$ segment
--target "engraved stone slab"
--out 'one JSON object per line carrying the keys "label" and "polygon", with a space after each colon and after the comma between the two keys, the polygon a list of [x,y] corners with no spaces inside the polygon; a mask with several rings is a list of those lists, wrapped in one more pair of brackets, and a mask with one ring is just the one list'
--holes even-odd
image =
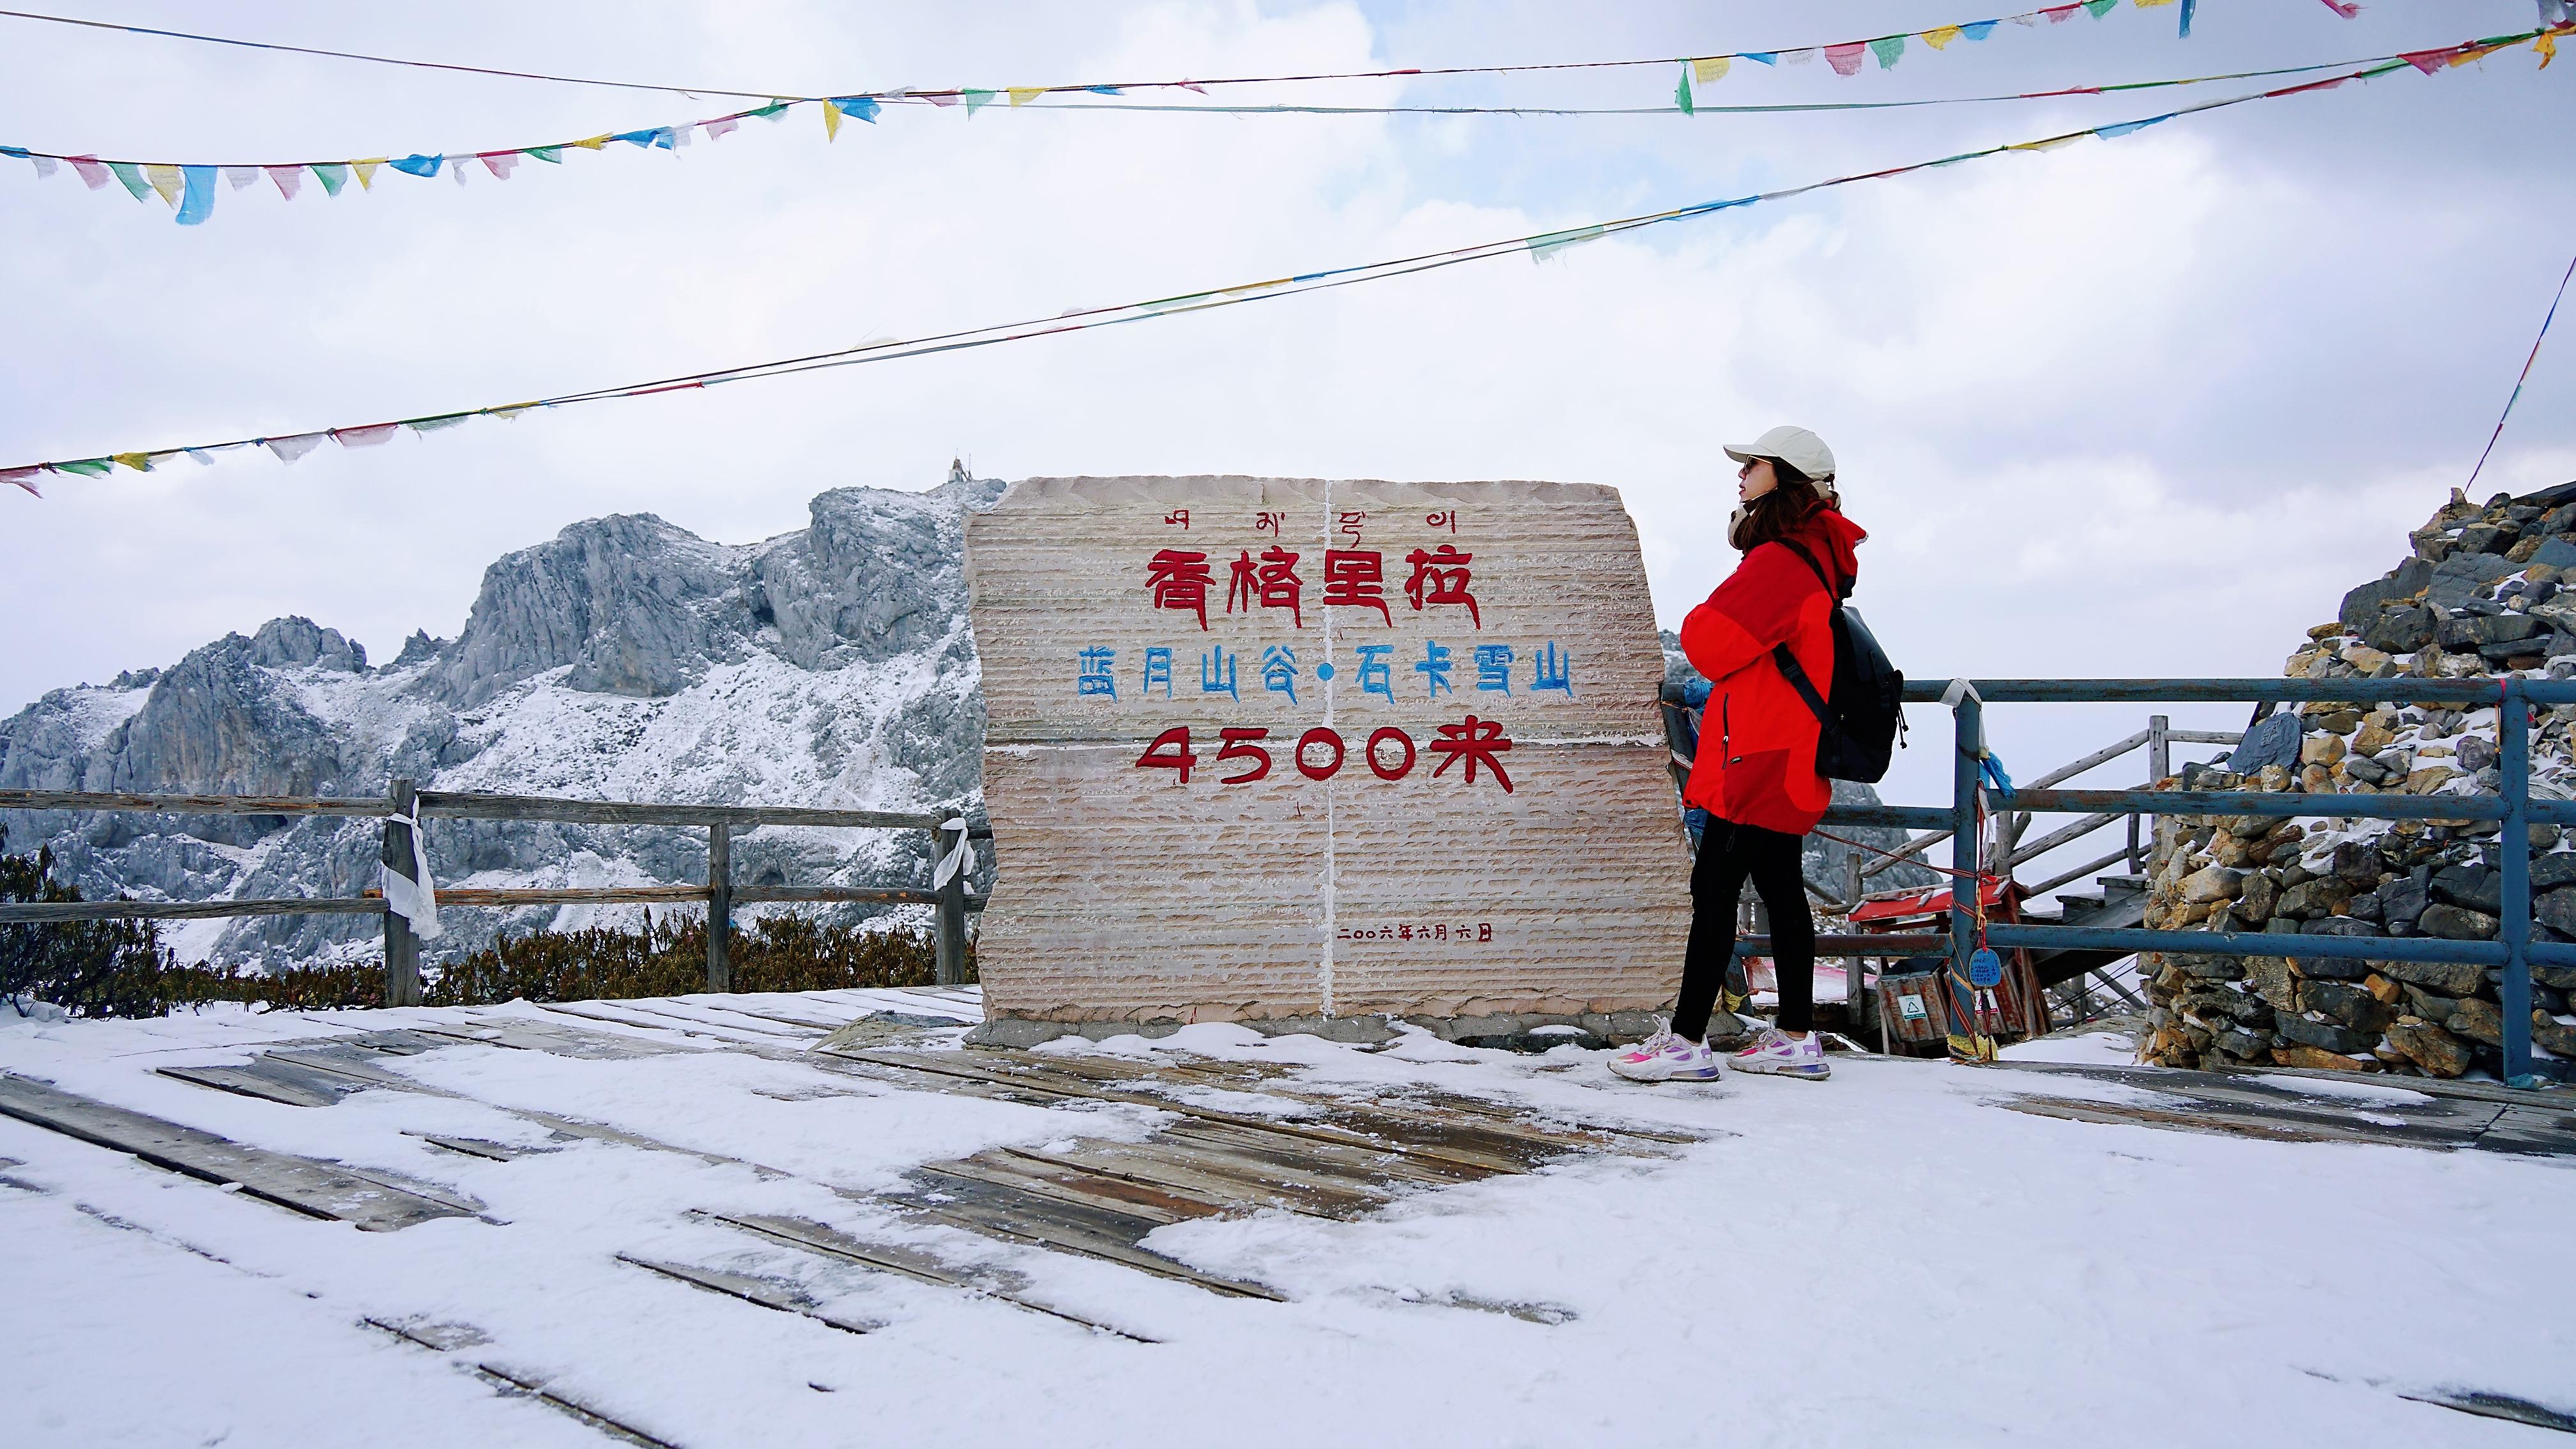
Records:
{"label": "engraved stone slab", "polygon": [[984,785],[1002,867],[977,946],[989,1014],[1076,1021],[1635,1010],[1670,999],[1688,923],[1687,866],[1656,701],[1664,669],[1634,527],[1609,487],[1538,482],[1402,483],[1195,477],[1026,479],[968,523],[968,579],[988,716]]}

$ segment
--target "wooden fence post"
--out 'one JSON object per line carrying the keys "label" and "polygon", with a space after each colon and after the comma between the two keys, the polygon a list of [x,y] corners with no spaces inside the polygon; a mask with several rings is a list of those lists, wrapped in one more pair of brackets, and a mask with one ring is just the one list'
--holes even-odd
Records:
{"label": "wooden fence post", "polygon": [[730,877],[729,826],[720,822],[710,826],[708,878],[709,892],[707,966],[707,991],[728,993],[734,989],[729,957],[730,912],[732,900]]}
{"label": "wooden fence post", "polygon": [[[972,869],[971,852],[945,880],[934,883],[935,907],[934,938],[936,983],[943,985],[962,985],[965,980],[965,928],[967,881]],[[934,833],[935,859],[945,860],[951,853],[968,852],[966,824],[961,816],[944,823]]]}
{"label": "wooden fence post", "polygon": [[[405,917],[387,908],[381,916],[386,970],[385,1004],[390,1007],[418,1006],[422,1000],[417,941]],[[412,827],[388,821],[382,827],[381,861],[385,866],[411,870],[414,866],[413,843],[409,832]],[[398,777],[390,782],[388,814],[411,816],[417,800],[413,780]]]}

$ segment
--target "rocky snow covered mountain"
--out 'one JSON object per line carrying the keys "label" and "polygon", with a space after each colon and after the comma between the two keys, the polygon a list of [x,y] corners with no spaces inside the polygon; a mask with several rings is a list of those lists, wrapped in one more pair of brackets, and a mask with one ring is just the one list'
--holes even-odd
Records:
{"label": "rocky snow covered mountain", "polygon": [[[429,788],[569,796],[924,810],[977,799],[982,719],[962,569],[962,515],[997,498],[1004,485],[959,473],[927,494],[850,487],[815,497],[809,527],[743,548],[708,542],[648,514],[591,519],[490,566],[464,629],[452,642],[416,634],[391,663],[371,668],[360,645],[300,617],[201,647],[174,666],[53,692],[0,726],[0,788],[381,796],[394,776]],[[84,895],[152,898],[350,896],[374,885],[380,828],[368,820],[0,812],[12,851],[48,844]],[[442,886],[604,885],[704,880],[703,830],[444,820],[430,832]],[[743,883],[927,884],[929,841],[910,832],[765,829],[735,838],[734,871]],[[378,926],[368,917],[303,916],[186,923],[166,936],[188,956],[224,961],[300,961],[373,952]],[[499,928],[586,924],[589,908],[458,912],[434,957],[485,945]]]}

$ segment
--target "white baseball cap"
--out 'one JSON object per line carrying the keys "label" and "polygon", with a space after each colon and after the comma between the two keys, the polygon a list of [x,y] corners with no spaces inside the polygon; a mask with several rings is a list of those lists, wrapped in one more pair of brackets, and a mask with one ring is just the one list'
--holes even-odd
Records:
{"label": "white baseball cap", "polygon": [[1832,451],[1814,432],[1800,427],[1783,425],[1769,429],[1753,442],[1724,445],[1723,452],[1738,462],[1766,459],[1786,463],[1811,480],[1829,480],[1835,476],[1836,464]]}

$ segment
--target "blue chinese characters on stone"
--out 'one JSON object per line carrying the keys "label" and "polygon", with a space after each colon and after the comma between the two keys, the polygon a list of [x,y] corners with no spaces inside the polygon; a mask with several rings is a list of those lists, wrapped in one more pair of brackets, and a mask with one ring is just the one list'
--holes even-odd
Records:
{"label": "blue chinese characters on stone", "polygon": [[1296,685],[1298,664],[1293,650],[1283,645],[1269,645],[1264,652],[1261,671],[1264,688],[1269,692],[1286,694],[1293,703],[1297,702]]}
{"label": "blue chinese characters on stone", "polygon": [[1425,640],[1425,657],[1412,666],[1414,671],[1425,676],[1428,694],[1435,697],[1441,692],[1455,692],[1450,679],[1453,650],[1434,641]]}
{"label": "blue chinese characters on stone", "polygon": [[1116,700],[1116,694],[1113,673],[1115,650],[1106,647],[1094,646],[1079,651],[1076,684],[1077,697],[1103,696]]}
{"label": "blue chinese characters on stone", "polygon": [[1485,644],[1476,646],[1474,657],[1477,671],[1477,690],[1481,692],[1497,692],[1509,695],[1511,691],[1509,671],[1516,655],[1510,645],[1496,644]]}
{"label": "blue chinese characters on stone", "polygon": [[1570,656],[1563,654],[1552,640],[1540,648],[1533,656],[1533,676],[1530,688],[1534,692],[1553,690],[1574,694],[1570,679]]}
{"label": "blue chinese characters on stone", "polygon": [[1364,693],[1376,693],[1393,701],[1391,666],[1388,659],[1392,652],[1392,645],[1361,645],[1355,650],[1360,657],[1360,685]]}
{"label": "blue chinese characters on stone", "polygon": [[1225,694],[1239,702],[1237,687],[1237,653],[1220,647],[1202,654],[1202,694]]}
{"label": "blue chinese characters on stone", "polygon": [[1168,647],[1146,647],[1141,693],[1148,694],[1158,685],[1163,688],[1167,699],[1172,698],[1173,691],[1172,670],[1172,650]]}

